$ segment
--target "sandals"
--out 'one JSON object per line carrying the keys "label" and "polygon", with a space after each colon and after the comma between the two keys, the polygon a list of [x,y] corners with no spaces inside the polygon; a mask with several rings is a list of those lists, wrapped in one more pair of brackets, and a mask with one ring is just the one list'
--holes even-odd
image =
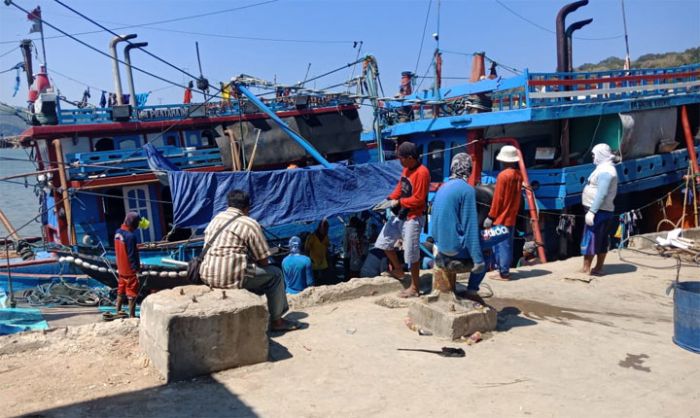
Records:
{"label": "sandals", "polygon": [[497,274],[489,275],[488,278],[494,280],[506,281],[510,281],[511,279],[510,275],[506,276],[501,275],[500,273],[495,273]]}
{"label": "sandals", "polygon": [[270,327],[270,331],[273,332],[287,332],[301,329],[302,327],[300,323],[295,322],[287,320],[283,320],[283,324],[280,326],[275,326],[271,324]]}
{"label": "sandals", "polygon": [[129,316],[126,312],[120,311],[121,312],[114,313],[108,312],[104,312],[102,315],[102,319],[105,321],[111,321],[117,319],[125,319]]}

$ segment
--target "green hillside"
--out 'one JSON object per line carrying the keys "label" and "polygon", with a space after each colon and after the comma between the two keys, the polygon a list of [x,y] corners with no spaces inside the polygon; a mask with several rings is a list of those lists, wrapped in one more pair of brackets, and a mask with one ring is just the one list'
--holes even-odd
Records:
{"label": "green hillside", "polygon": [[[646,54],[641,56],[636,60],[632,60],[632,68],[661,68],[700,63],[700,47],[688,49],[682,52],[672,52],[657,54]],[[588,72],[624,69],[624,58],[614,57],[609,57],[595,64],[589,63],[584,64],[576,68],[577,71],[583,71]]]}

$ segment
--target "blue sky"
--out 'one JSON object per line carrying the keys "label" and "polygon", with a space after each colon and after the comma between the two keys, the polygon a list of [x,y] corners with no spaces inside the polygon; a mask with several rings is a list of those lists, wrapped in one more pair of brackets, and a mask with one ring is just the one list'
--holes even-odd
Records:
{"label": "blue sky", "polygon": [[[417,68],[420,75],[426,73],[435,44],[430,34],[438,31],[438,1],[338,1],[269,0],[266,4],[192,19],[118,31],[139,33],[138,41],[149,41],[148,50],[197,75],[195,41],[199,41],[204,73],[212,82],[227,80],[241,72],[290,84],[303,79],[310,62],[310,77],[352,62],[357,54],[352,41],[363,41],[362,53],[372,53],[378,60],[382,82],[387,94],[396,93],[401,71],[415,70],[422,39],[424,43]],[[439,26],[441,49],[466,54],[479,51],[508,66],[533,71],[554,71],[556,64],[555,15],[567,1],[489,0],[444,1],[440,3]],[[626,0],[626,7],[631,57],[635,59],[643,54],[683,50],[700,45],[700,0]],[[70,0],[71,6],[110,28],[189,16],[261,3],[267,0],[225,1],[103,0]],[[93,89],[113,90],[111,61],[68,38],[46,39],[49,72],[63,95],[78,101],[87,85],[92,86],[92,102],[97,103],[100,94]],[[574,44],[574,66],[625,54],[620,0],[592,0],[590,4],[569,16],[568,23],[592,17],[594,22],[578,32]],[[21,61],[21,52],[15,48],[24,37],[38,38],[37,34],[28,35],[30,23],[19,10],[0,3],[0,72]],[[16,4],[30,10],[40,4],[45,20],[71,33],[100,29],[52,1],[20,0]],[[182,90],[136,72],[136,91],[153,91],[148,104],[180,102]],[[188,79],[184,75],[135,50],[132,54],[132,62],[165,78],[183,83]],[[14,71],[0,74],[0,102],[24,106],[27,90],[23,74],[19,93],[13,99]],[[472,59],[466,55],[444,53],[443,77],[467,77]],[[82,40],[106,52],[111,35],[104,32],[80,36]],[[318,81],[316,87],[320,88],[348,79],[353,70],[349,69]],[[53,29],[45,27],[46,37],[58,35]],[[234,37],[275,39],[275,41],[244,39]],[[423,29],[430,3],[425,36]]]}

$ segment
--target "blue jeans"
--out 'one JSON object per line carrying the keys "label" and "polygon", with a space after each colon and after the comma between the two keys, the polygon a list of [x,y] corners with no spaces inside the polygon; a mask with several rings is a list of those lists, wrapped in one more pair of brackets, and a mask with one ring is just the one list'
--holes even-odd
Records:
{"label": "blue jeans", "polygon": [[496,264],[501,276],[508,276],[513,259],[513,252],[514,228],[510,226],[509,231],[508,238],[497,244],[493,247],[493,251],[495,258]]}
{"label": "blue jeans", "polygon": [[486,274],[486,270],[485,270],[481,273],[470,273],[468,281],[468,284],[467,289],[471,291],[478,291],[480,287],[480,285],[484,278]]}

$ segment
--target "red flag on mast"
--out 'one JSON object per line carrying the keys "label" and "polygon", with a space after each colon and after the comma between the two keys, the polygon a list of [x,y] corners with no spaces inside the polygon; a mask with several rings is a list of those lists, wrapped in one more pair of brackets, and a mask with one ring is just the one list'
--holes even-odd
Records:
{"label": "red flag on mast", "polygon": [[27,15],[28,20],[32,21],[33,23],[32,27],[31,27],[29,32],[30,34],[36,32],[42,32],[41,15],[41,11],[40,6],[38,6]]}

